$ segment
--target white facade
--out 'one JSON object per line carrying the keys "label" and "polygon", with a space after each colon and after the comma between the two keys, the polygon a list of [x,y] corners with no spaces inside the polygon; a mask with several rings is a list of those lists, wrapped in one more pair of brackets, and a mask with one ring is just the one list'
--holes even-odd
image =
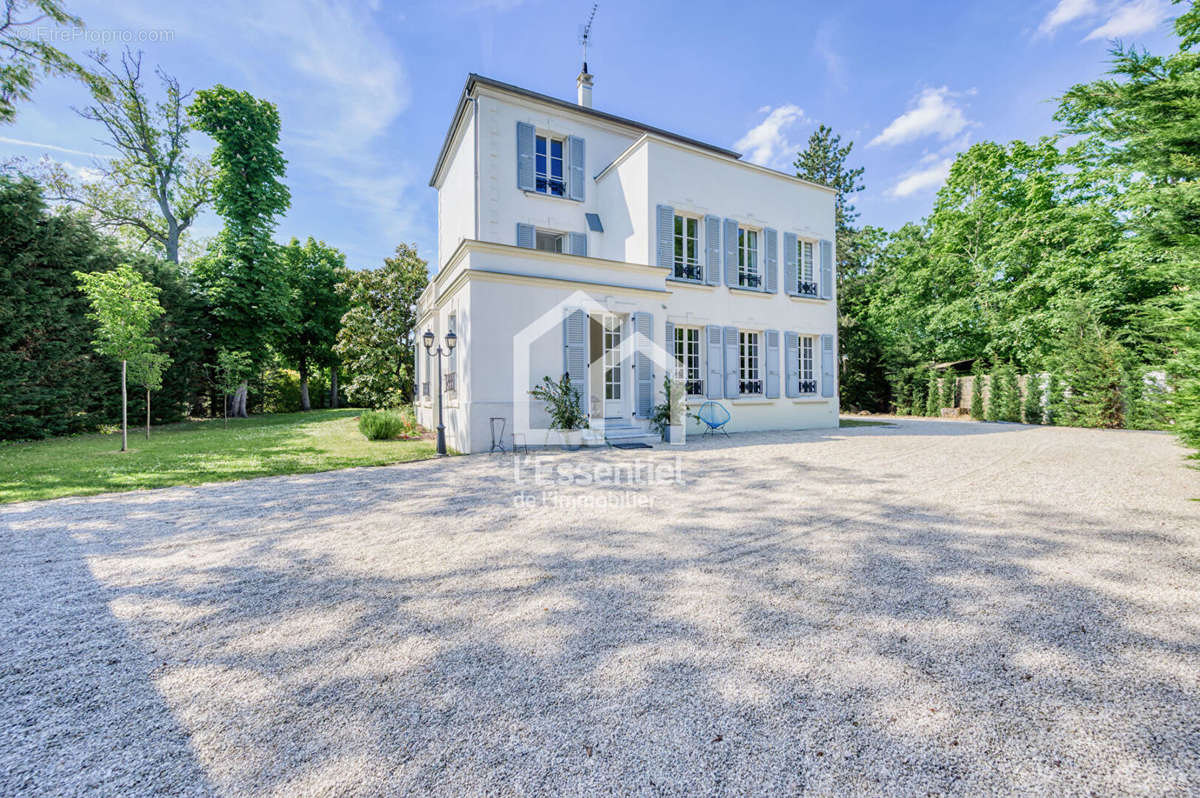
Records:
{"label": "white facade", "polygon": [[[444,361],[444,420],[449,446],[463,452],[489,450],[492,418],[505,419],[505,447],[520,417],[528,416],[535,429],[525,434],[528,444],[543,443],[544,411],[526,395],[532,384],[570,372],[596,430],[619,425],[646,426],[652,404],[662,401],[663,359],[636,356],[655,344],[680,357],[677,376],[689,383],[691,411],[705,401],[719,401],[732,415],[728,431],[838,426],[836,288],[833,277],[834,193],[828,188],[738,160],[737,154],[587,108],[471,75],[430,184],[439,191],[438,269],[418,306],[418,334],[431,329],[441,340],[452,324],[459,342],[453,357]],[[436,427],[437,365],[417,344],[418,421]],[[602,232],[589,228],[588,213],[598,217]],[[562,149],[561,183],[553,155]]]}

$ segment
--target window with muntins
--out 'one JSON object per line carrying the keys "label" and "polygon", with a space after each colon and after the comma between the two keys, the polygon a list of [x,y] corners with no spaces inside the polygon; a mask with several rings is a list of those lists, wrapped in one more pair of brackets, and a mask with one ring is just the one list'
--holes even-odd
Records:
{"label": "window with muntins", "polygon": [[700,396],[704,394],[703,379],[703,373],[701,369],[700,329],[693,327],[676,327],[674,331],[674,353],[678,366],[675,378],[684,384],[685,393],[690,396]]}
{"label": "window with muntins", "polygon": [[818,285],[816,281],[814,257],[814,242],[801,240],[798,244],[798,284],[796,289],[799,294],[814,297],[818,296]]}
{"label": "window with muntins", "polygon": [[738,283],[740,287],[758,289],[761,285],[761,279],[758,269],[758,235],[757,231],[744,228],[738,228]]}
{"label": "window with muntins", "polygon": [[703,277],[699,260],[698,238],[699,220],[691,217],[676,215],[674,219],[674,277],[680,279],[700,281]]}
{"label": "window with muntins", "polygon": [[755,395],[764,393],[760,369],[760,334],[756,332],[739,331],[739,393],[743,395]]}
{"label": "window with muntins", "polygon": [[814,372],[814,354],[816,346],[816,338],[812,336],[799,336],[797,373],[799,380],[799,394],[813,394],[817,393],[818,388]]}
{"label": "window with muntins", "polygon": [[538,135],[535,140],[535,186],[537,192],[557,196],[566,196],[566,184],[564,166],[564,158],[566,147],[564,139]]}

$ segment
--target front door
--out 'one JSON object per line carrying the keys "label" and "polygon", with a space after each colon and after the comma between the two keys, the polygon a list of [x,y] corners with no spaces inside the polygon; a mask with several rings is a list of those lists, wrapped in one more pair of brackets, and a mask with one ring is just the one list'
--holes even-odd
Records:
{"label": "front door", "polygon": [[623,391],[623,371],[621,364],[622,323],[620,317],[607,313],[603,318],[602,324],[604,399],[604,417],[619,417],[624,414]]}

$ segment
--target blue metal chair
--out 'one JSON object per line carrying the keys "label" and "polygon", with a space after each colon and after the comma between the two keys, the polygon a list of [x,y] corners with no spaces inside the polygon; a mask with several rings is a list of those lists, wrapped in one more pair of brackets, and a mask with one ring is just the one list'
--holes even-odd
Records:
{"label": "blue metal chair", "polygon": [[707,434],[719,431],[727,436],[728,434],[724,427],[731,419],[731,414],[721,403],[706,400],[699,408],[696,417],[706,428],[702,434]]}

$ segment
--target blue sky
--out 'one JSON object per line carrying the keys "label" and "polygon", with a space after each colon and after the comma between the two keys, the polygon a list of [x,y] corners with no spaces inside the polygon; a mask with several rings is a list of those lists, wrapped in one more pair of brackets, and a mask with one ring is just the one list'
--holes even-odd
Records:
{"label": "blue sky", "polygon": [[[595,107],[740,151],[753,160],[785,169],[817,123],[827,124],[855,143],[855,161],[866,168],[866,189],[857,200],[863,222],[892,228],[925,215],[955,153],[980,140],[1030,139],[1054,131],[1052,99],[1073,83],[1095,78],[1106,69],[1108,41],[1115,37],[1159,51],[1172,46],[1168,20],[1176,13],[1167,0],[1034,0],[1030,2],[895,2],[654,3],[601,0],[589,62],[596,79]],[[64,44],[69,51],[121,47],[113,38],[132,36],[146,58],[195,88],[222,83],[276,102],[281,112],[293,207],[279,226],[279,239],[312,235],[344,250],[352,267],[374,266],[401,241],[414,243],[428,260],[436,254],[436,194],[426,183],[466,76],[473,71],[563,98],[573,98],[580,57],[577,33],[591,6],[590,0],[456,0],[350,4],[331,0],[212,0],[200,4],[147,0],[68,1],[67,6],[86,21],[91,38]],[[21,105],[16,124],[0,128],[0,157],[49,155],[84,171],[101,148],[95,126],[71,112],[88,100],[78,84],[55,79],[41,84],[32,103]],[[220,228],[211,213],[198,227],[202,236]],[[208,151],[202,136],[195,135],[196,150]]]}

